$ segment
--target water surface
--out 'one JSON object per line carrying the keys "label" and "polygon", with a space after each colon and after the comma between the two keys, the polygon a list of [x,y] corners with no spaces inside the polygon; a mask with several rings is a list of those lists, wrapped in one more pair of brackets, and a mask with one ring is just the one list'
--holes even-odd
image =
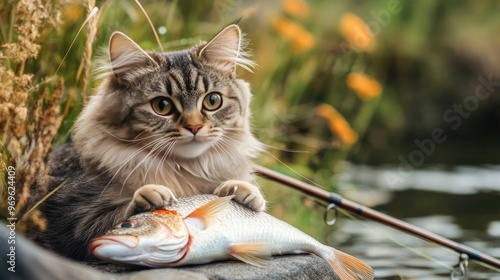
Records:
{"label": "water surface", "polygon": [[[346,165],[339,177],[341,191],[349,198],[442,236],[464,244],[500,259],[500,166],[475,167],[435,167],[424,170],[403,170],[397,167],[372,168],[364,166]],[[457,264],[458,256],[455,252],[379,224],[374,222],[366,221],[362,223],[347,219],[342,219],[339,229],[329,236],[329,243],[339,244],[342,249],[364,260],[375,269],[377,279],[449,279],[449,268]],[[475,262],[469,262],[467,279],[500,279],[500,273],[483,267]]]}

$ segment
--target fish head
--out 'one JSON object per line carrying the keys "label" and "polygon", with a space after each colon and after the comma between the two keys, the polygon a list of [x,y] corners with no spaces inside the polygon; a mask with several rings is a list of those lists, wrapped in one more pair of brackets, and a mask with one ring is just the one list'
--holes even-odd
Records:
{"label": "fish head", "polygon": [[135,215],[115,226],[103,235],[92,240],[90,247],[92,254],[98,258],[112,263],[137,265],[155,267],[166,267],[170,264],[180,261],[185,255],[189,247],[189,232],[180,213],[174,210],[160,209],[155,210]]}

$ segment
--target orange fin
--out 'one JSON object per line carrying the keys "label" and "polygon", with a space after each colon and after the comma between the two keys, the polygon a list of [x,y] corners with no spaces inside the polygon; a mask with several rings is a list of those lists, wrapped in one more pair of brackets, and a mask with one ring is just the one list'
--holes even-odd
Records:
{"label": "orange fin", "polygon": [[194,221],[196,223],[201,224],[201,229],[205,229],[209,226],[215,221],[217,220],[217,215],[227,206],[230,201],[234,196],[228,196],[224,197],[217,198],[209,202],[198,208],[189,214],[185,219]]}
{"label": "orange fin", "polygon": [[239,260],[246,263],[259,267],[265,267],[269,265],[269,260],[271,256],[270,248],[268,244],[264,242],[256,242],[254,243],[248,243],[232,244],[230,247],[230,255]]}
{"label": "orange fin", "polygon": [[359,279],[362,280],[369,280],[374,279],[374,272],[372,268],[362,261],[352,256],[337,250],[331,248],[334,252],[335,257],[332,259],[326,259],[332,268],[340,278],[340,279],[345,280]]}

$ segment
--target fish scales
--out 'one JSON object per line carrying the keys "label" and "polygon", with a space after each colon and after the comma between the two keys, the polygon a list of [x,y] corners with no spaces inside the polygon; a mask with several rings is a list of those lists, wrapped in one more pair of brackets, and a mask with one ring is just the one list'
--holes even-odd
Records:
{"label": "fish scales", "polygon": [[[234,201],[230,201],[226,207],[217,216],[217,222],[212,225],[201,233],[198,231],[193,231],[193,236],[192,253],[187,255],[185,260],[180,263],[188,263],[200,256],[193,253],[206,254],[208,247],[217,242],[223,241],[226,248],[232,243],[264,243],[268,242],[269,248],[272,255],[279,255],[292,252],[296,253],[303,252],[318,252],[320,248],[324,250],[324,245],[313,238],[294,227],[266,213],[253,211],[239,204]],[[175,209],[185,216],[201,206],[215,199],[215,195],[198,195],[179,199],[178,203],[173,207],[165,207],[168,209]],[[213,260],[221,259],[220,257]]]}
{"label": "fish scales", "polygon": [[93,240],[89,248],[96,257],[113,263],[154,267],[173,267],[194,264],[200,264],[223,260],[237,259],[256,266],[265,267],[270,256],[275,255],[305,253],[312,253],[326,260],[341,279],[373,279],[373,270],[361,260],[325,245],[294,227],[264,212],[255,212],[233,201],[231,197],[220,197],[213,195],[197,195],[188,197],[181,197],[175,205],[134,215],[125,221],[115,226],[104,235]]}

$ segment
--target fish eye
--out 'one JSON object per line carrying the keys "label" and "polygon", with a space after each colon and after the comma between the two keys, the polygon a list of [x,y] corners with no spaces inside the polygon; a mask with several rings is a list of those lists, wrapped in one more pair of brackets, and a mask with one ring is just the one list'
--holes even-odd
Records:
{"label": "fish eye", "polygon": [[116,229],[123,229],[134,228],[136,225],[137,224],[133,221],[126,220],[119,224],[114,227]]}
{"label": "fish eye", "polygon": [[123,222],[120,227],[123,228],[132,228],[133,226],[134,225],[130,222]]}
{"label": "fish eye", "polygon": [[214,92],[206,95],[203,101],[203,108],[208,111],[214,111],[218,109],[222,106],[222,100],[223,102],[222,96],[220,93]]}
{"label": "fish eye", "polygon": [[170,115],[175,112],[175,107],[171,99],[161,96],[155,98],[150,101],[151,106],[154,112],[159,115],[164,116]]}

